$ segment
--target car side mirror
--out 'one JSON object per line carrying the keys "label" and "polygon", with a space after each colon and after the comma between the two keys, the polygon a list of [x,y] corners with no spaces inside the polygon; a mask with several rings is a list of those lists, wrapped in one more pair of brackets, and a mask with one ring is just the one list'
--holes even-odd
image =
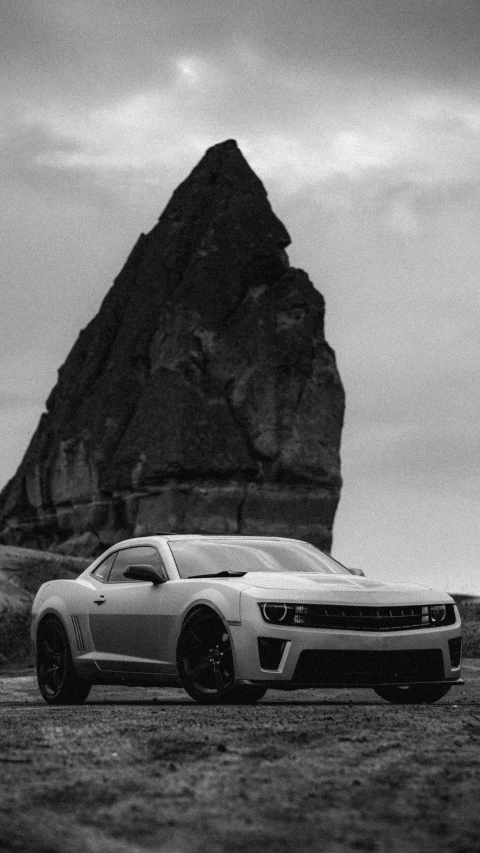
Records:
{"label": "car side mirror", "polygon": [[155,585],[163,584],[166,580],[159,572],[159,571],[152,566],[147,564],[137,564],[135,565],[129,565],[123,573],[124,577],[130,580],[136,580],[140,581],[151,582]]}
{"label": "car side mirror", "polygon": [[354,575],[358,576],[365,577],[365,572],[360,568],[354,568],[348,567],[348,571]]}

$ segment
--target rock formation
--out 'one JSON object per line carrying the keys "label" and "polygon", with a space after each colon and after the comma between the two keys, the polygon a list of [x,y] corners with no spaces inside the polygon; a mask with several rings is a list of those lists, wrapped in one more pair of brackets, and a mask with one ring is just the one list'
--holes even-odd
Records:
{"label": "rock formation", "polygon": [[324,339],[324,301],[304,271],[290,267],[285,250],[291,239],[272,211],[265,190],[232,139],[210,148],[188,178],[178,187],[152,232],[141,236],[94,319],[81,332],[63,367],[20,467],[0,496],[1,542],[83,555],[94,555],[121,538],[153,532],[195,532],[287,535],[303,538],[328,550],[341,484],[339,450],[345,398],[332,350]]}

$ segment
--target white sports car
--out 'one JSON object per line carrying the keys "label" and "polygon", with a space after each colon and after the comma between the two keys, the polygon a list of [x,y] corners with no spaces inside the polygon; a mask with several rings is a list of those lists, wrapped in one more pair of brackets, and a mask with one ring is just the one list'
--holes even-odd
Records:
{"label": "white sports car", "polygon": [[461,684],[461,627],[458,609],[450,596],[418,585],[390,584],[366,579],[361,571],[347,568],[306,542],[276,537],[175,535],[161,535],[126,540],[111,547],[74,580],[53,580],[41,586],[33,603],[32,633],[40,692],[49,704],[79,703],[85,700],[93,683],[150,686],[182,685],[192,698],[201,703],[252,702],[262,697],[268,688],[288,690],[316,687],[372,687],[381,698],[398,703],[434,702],[444,696],[452,686]]}

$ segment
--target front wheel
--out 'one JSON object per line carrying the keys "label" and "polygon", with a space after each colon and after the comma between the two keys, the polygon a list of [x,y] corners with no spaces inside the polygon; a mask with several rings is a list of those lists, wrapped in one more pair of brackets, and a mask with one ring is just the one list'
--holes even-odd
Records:
{"label": "front wheel", "polygon": [[233,654],[229,634],[222,620],[214,612],[205,609],[194,612],[186,619],[180,634],[177,649],[177,668],[182,684],[189,695],[196,701],[203,704],[212,704],[231,703],[248,704],[259,700],[266,692],[265,688],[235,685]]}
{"label": "front wheel", "polygon": [[444,697],[451,690],[451,685],[433,684],[416,684],[410,685],[390,686],[374,688],[377,695],[389,702],[396,704],[410,704],[433,703]]}
{"label": "front wheel", "polygon": [[91,689],[91,684],[79,678],[74,669],[68,639],[65,631],[59,620],[51,617],[40,629],[37,644],[37,679],[39,688],[45,701],[50,704],[79,704],[85,701]]}

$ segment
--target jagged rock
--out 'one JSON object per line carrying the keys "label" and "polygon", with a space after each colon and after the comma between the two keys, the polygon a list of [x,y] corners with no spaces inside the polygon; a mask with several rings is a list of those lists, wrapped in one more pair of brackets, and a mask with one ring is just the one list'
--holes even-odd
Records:
{"label": "jagged rock", "polygon": [[0,497],[1,542],[80,554],[94,554],[123,537],[151,532],[218,532],[298,536],[328,549],[341,486],[339,449],[345,399],[333,352],[324,339],[324,300],[303,271],[290,267],[285,249],[291,240],[271,209],[265,190],[232,139],[210,148],[188,178],[178,187],[153,231],[141,236],[94,319],[79,336],[63,367],[22,463]]}

